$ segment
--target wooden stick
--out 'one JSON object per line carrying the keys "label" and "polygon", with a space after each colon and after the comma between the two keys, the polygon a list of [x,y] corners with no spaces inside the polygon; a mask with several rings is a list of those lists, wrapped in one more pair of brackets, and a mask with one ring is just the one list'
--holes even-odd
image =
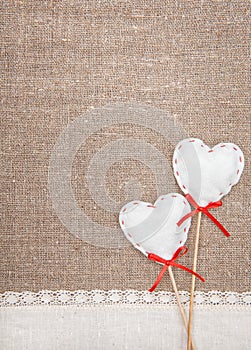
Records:
{"label": "wooden stick", "polygon": [[[184,309],[183,309],[180,298],[177,287],[172,270],[171,266],[168,266],[168,270],[169,274],[172,284],[176,297],[179,308],[182,318],[184,324],[187,331],[188,331],[188,326]],[[192,338],[191,341],[192,350],[195,350],[193,345]]]}
{"label": "wooden stick", "polygon": [[[190,297],[189,312],[188,331],[187,350],[191,350],[191,344],[192,340],[191,336],[192,332],[192,327],[193,307],[194,296],[195,284],[195,275],[192,275],[192,280],[191,284]],[[194,253],[193,267],[193,271],[196,272],[197,264],[198,249],[199,243],[200,226],[201,220],[201,212],[198,213],[197,223],[196,236],[195,240]]]}

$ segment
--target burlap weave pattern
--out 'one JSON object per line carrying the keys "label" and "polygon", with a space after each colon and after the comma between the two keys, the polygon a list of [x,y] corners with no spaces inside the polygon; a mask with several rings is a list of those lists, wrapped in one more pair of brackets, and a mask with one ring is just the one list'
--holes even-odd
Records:
{"label": "burlap weave pattern", "polygon": [[[203,139],[205,143],[212,146],[222,141],[236,143],[241,147],[247,160],[249,135],[248,120],[248,79],[249,75],[248,48],[248,1],[115,1],[89,1],[69,0],[47,1],[8,1],[2,0],[2,59],[3,65],[2,90],[1,145],[2,150],[1,185],[2,201],[0,291],[12,290],[71,289],[148,289],[159,271],[159,266],[149,261],[131,247],[123,249],[107,249],[88,244],[72,236],[61,223],[52,208],[48,188],[48,169],[51,152],[58,137],[68,124],[91,109],[115,103],[137,102],[167,111],[176,118],[189,135]],[[240,182],[224,200],[224,206],[214,213],[232,234],[228,240],[206,217],[202,221],[198,271],[207,279],[205,284],[198,283],[196,288],[205,291],[215,289],[241,292],[250,288],[249,271],[249,252],[250,240],[248,188],[250,166],[247,162]],[[85,179],[89,156],[117,135],[130,135],[131,127],[114,125],[114,129],[104,129],[91,136],[80,150],[74,162],[72,182],[77,200],[94,220],[111,227],[118,225],[116,215],[108,215],[95,207],[88,195]],[[106,176],[107,191],[115,198],[124,198],[118,186],[128,179],[128,174],[139,177],[139,181],[145,186],[142,200],[154,201],[156,197],[153,174],[139,162],[129,158],[126,163],[116,163]],[[151,143],[159,146],[171,160],[173,150],[158,134],[143,127],[135,130],[135,135],[146,136]],[[175,269],[179,289],[189,290],[190,276]],[[193,248],[181,262],[191,267]],[[192,248],[195,229],[194,220],[187,245]],[[164,278],[159,288],[172,290],[168,278]]]}

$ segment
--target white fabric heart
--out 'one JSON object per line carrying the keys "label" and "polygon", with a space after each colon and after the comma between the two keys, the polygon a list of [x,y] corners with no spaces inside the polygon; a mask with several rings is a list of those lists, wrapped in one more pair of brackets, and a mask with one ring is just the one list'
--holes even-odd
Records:
{"label": "white fabric heart", "polygon": [[177,226],[177,222],[185,215],[189,213],[191,209],[189,204],[185,197],[176,193],[171,193],[169,194],[160,196],[154,204],[138,201],[133,201],[126,204],[120,211],[119,220],[121,227],[127,239],[132,243],[134,247],[141,251],[144,255],[155,254],[166,260],[170,260],[179,247],[183,247],[187,239],[187,235],[191,222],[190,218],[179,227]]}
{"label": "white fabric heart", "polygon": [[232,143],[220,143],[211,149],[199,139],[193,138],[180,141],[174,150],[173,163],[174,173],[177,181],[182,191],[186,194],[190,194],[199,206],[204,207],[209,203],[218,201],[232,189],[230,188],[238,182],[242,173],[244,166],[244,156],[240,148],[236,145]]}

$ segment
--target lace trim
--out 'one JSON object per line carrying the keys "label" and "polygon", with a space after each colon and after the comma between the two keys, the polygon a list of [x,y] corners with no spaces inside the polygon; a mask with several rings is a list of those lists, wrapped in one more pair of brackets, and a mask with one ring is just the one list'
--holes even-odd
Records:
{"label": "lace trim", "polygon": [[[19,293],[10,291],[0,294],[0,307],[13,306],[49,305],[73,305],[82,306],[109,305],[170,305],[177,305],[175,294],[167,291],[163,291],[151,293],[147,291],[127,290],[111,290],[107,291],[101,290],[91,290],[93,291],[78,290],[74,291],[60,290],[55,291],[43,290],[37,293],[28,291]],[[251,306],[251,292],[238,293],[236,292],[226,292],[216,291],[204,292],[198,291],[195,293],[194,304],[200,306]],[[185,291],[181,291],[179,292],[183,305],[186,306],[189,304],[189,292]]]}

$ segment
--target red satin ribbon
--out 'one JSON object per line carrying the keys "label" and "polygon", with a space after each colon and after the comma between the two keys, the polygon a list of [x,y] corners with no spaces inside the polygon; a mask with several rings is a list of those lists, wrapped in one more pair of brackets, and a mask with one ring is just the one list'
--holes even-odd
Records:
{"label": "red satin ribbon", "polygon": [[178,221],[177,225],[180,226],[185,220],[199,212],[202,212],[212,220],[227,237],[231,236],[230,235],[229,233],[223,226],[208,210],[209,209],[215,208],[221,206],[222,206],[222,201],[212,202],[210,202],[207,206],[203,207],[200,207],[195,201],[190,194],[186,194],[185,196],[188,200],[196,209],[193,211],[185,215],[182,219]]}
{"label": "red satin ribbon", "polygon": [[194,275],[198,278],[203,282],[205,281],[203,277],[202,277],[197,273],[190,269],[185,266],[176,263],[175,260],[184,255],[187,253],[188,249],[186,246],[183,246],[178,249],[174,254],[171,260],[166,260],[157,255],[150,253],[148,254],[148,258],[151,260],[164,264],[164,266],[158,276],[154,284],[149,290],[150,292],[154,291],[156,287],[157,287],[164,275],[164,274],[169,266],[174,266],[182,269]]}

